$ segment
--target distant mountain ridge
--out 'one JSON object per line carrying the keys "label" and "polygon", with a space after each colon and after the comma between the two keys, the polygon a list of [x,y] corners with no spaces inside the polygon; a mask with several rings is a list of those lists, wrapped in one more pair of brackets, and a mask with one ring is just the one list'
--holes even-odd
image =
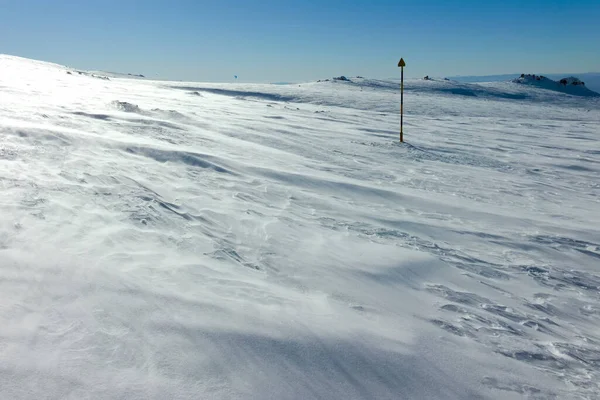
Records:
{"label": "distant mountain ridge", "polygon": [[576,77],[561,78],[558,82],[547,77],[543,76],[527,74],[523,74],[518,78],[511,81],[518,84],[533,86],[544,89],[556,91],[579,96],[596,97],[600,97],[600,93],[591,90],[586,87],[583,81]]}
{"label": "distant mountain ridge", "polygon": [[[600,72],[590,72],[586,73],[539,74],[555,80],[559,80],[563,78],[574,76],[585,82],[585,86],[589,89],[596,92],[600,92]],[[512,74],[491,75],[477,76],[452,76],[447,78],[458,81],[474,83],[479,82],[486,82],[507,81],[519,78],[522,73],[516,73]]]}

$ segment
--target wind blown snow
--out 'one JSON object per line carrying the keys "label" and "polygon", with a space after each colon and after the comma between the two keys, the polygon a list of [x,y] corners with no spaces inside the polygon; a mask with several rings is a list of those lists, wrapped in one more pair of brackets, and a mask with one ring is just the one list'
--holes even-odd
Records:
{"label": "wind blown snow", "polygon": [[2,191],[0,222],[0,397],[64,399],[341,399],[598,398],[600,386],[600,101],[512,83],[466,84],[449,81],[408,81],[406,87],[405,144],[398,144],[399,82],[362,79],[290,85],[214,84],[163,82],[73,73],[67,67],[0,55],[0,179]]}

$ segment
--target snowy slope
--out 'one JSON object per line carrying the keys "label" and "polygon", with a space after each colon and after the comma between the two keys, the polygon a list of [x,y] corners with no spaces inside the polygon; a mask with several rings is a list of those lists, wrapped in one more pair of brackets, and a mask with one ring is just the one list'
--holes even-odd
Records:
{"label": "snowy slope", "polygon": [[529,85],[549,90],[559,91],[565,93],[579,96],[596,97],[600,97],[600,94],[588,89],[581,80],[576,77],[570,77],[562,78],[558,81],[555,81],[549,78],[543,76],[529,75],[523,75],[512,82],[519,84]]}
{"label": "snowy slope", "polygon": [[[587,72],[589,73],[571,73],[549,74],[540,74],[557,81],[568,76],[574,76],[584,81],[587,88],[593,91],[600,93],[600,73]],[[494,75],[482,76],[463,76],[449,77],[450,79],[465,82],[475,83],[480,82],[490,82],[511,81],[520,77],[521,73],[515,73],[513,74]]]}
{"label": "snowy slope", "polygon": [[361,79],[293,85],[241,85],[162,82],[68,74],[68,67],[0,55],[0,180],[3,192],[0,219],[0,398],[97,399],[441,399],[598,398],[600,387],[600,144],[600,101],[510,83],[472,84],[418,80],[406,82],[405,145],[398,144],[398,82]]}

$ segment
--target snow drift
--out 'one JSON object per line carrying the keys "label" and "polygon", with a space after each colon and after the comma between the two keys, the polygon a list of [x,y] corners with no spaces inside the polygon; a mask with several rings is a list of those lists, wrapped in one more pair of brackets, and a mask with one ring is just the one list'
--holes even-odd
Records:
{"label": "snow drift", "polygon": [[343,399],[595,398],[599,392],[600,314],[599,148],[600,101],[513,83],[477,85],[417,80],[406,82],[405,145],[398,144],[399,82],[358,78],[288,86],[159,82],[110,76],[110,81],[83,74],[67,74],[68,67],[0,55],[0,182],[3,189],[0,218],[0,398],[188,399]]}

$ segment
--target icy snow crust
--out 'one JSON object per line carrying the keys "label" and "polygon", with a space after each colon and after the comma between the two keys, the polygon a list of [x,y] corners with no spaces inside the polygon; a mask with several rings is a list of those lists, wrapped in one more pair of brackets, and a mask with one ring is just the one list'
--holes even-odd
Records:
{"label": "icy snow crust", "polygon": [[441,399],[598,398],[600,383],[600,101],[509,83],[479,85],[442,81],[407,81],[406,87],[405,145],[398,144],[399,82],[358,79],[284,86],[270,85],[175,83],[67,74],[67,67],[0,55],[0,179],[2,190],[0,225],[0,399]]}

